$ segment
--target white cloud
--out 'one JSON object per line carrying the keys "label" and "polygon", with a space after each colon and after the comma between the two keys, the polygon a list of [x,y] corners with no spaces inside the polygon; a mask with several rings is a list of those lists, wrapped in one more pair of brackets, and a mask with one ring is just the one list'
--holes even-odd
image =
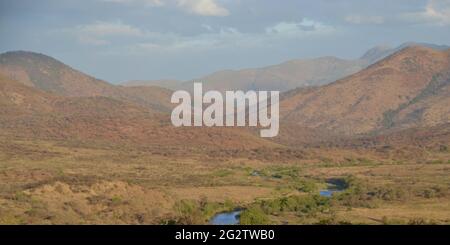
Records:
{"label": "white cloud", "polygon": [[280,22],[272,26],[266,27],[266,33],[273,36],[283,36],[300,37],[309,35],[326,34],[333,32],[334,28],[330,26],[324,24],[310,19],[305,18],[300,22]]}
{"label": "white cloud", "polygon": [[212,0],[178,0],[178,1],[177,5],[182,8],[186,10],[190,13],[205,16],[227,16],[229,15],[229,11],[225,8],[216,3],[216,1]]}
{"label": "white cloud", "polygon": [[91,45],[120,45],[123,47],[128,46],[137,51],[141,49],[149,51],[171,51],[183,49],[194,49],[201,50],[213,48],[232,47],[250,47],[261,46],[320,35],[327,35],[331,34],[335,31],[334,27],[326,25],[320,22],[309,19],[304,19],[299,22],[282,22],[276,23],[267,27],[262,31],[257,33],[244,33],[233,27],[214,27],[204,24],[200,26],[206,31],[196,35],[186,35],[170,32],[155,32],[143,29],[123,23],[119,20],[110,22],[102,21],[98,21],[85,25],[79,25],[75,27],[63,30],[76,38],[81,43]]}
{"label": "white cloud", "polygon": [[429,0],[423,11],[418,12],[406,13],[401,15],[401,19],[409,22],[423,24],[428,24],[442,26],[450,25],[450,0]]}
{"label": "white cloud", "polygon": [[103,37],[108,36],[139,36],[144,33],[138,28],[125,24],[120,21],[110,22],[98,21],[94,23],[86,25],[80,25],[76,27],[76,30],[81,33],[86,34]]}
{"label": "white cloud", "polygon": [[138,28],[125,24],[120,21],[109,22],[101,21],[97,21],[93,23],[85,25],[79,25],[73,28],[63,30],[63,31],[72,35],[76,36],[79,42],[86,44],[95,45],[105,45],[110,43],[109,39],[112,37],[139,37],[144,35],[144,32]]}
{"label": "white cloud", "polygon": [[360,15],[349,15],[345,17],[345,21],[352,24],[383,24],[384,22],[385,21],[383,16],[378,16]]}
{"label": "white cloud", "polygon": [[208,30],[208,32],[193,36],[183,36],[171,33],[147,33],[147,41],[134,45],[136,51],[142,49],[148,51],[172,51],[182,49],[203,49],[227,47],[251,47],[268,45],[268,44],[300,39],[320,35],[328,35],[334,32],[335,28],[313,20],[308,19],[304,19],[299,22],[281,22],[267,27],[263,32],[255,33],[244,33],[232,27],[213,28],[209,26],[204,28]]}
{"label": "white cloud", "polygon": [[145,41],[131,46],[133,51],[139,53],[142,51],[165,51],[163,52],[176,51],[182,49],[188,49],[203,50],[213,48],[218,48],[230,45],[245,45],[249,44],[254,37],[248,34],[244,34],[233,28],[220,28],[220,30],[213,32],[212,30],[195,36],[184,36],[172,33],[154,33],[156,32],[147,33],[147,37]]}

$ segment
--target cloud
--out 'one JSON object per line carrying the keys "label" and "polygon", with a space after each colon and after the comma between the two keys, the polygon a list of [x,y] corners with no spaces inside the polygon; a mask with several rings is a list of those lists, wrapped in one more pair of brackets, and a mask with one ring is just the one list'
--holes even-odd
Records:
{"label": "cloud", "polygon": [[110,44],[110,42],[106,40],[95,38],[87,36],[78,36],[78,41],[81,43],[91,45],[98,46]]}
{"label": "cloud", "polygon": [[141,50],[146,51],[174,51],[182,49],[203,50],[230,47],[238,48],[240,47],[253,48],[257,46],[261,46],[275,44],[279,44],[286,41],[295,40],[315,36],[332,34],[335,30],[335,28],[317,21],[306,18],[298,22],[279,22],[268,26],[259,32],[246,33],[232,27],[224,27],[212,26],[204,24],[200,25],[204,32],[194,35],[186,35],[170,32],[156,32],[139,28],[125,23],[119,20],[115,21],[96,21],[90,24],[80,25],[63,30],[76,38],[82,44],[99,46],[100,45],[113,45],[123,51],[124,46],[129,48],[137,53]]}
{"label": "cloud", "polygon": [[313,20],[308,19],[304,19],[299,22],[282,22],[276,23],[265,28],[263,32],[255,33],[244,33],[233,27],[228,27],[214,28],[210,26],[203,26],[208,32],[192,36],[184,36],[171,33],[147,33],[147,40],[133,46],[136,51],[140,49],[151,51],[172,51],[182,49],[214,49],[226,47],[241,47],[254,48],[257,46],[263,46],[275,43],[281,43],[285,41],[296,40],[309,37],[321,35],[331,35],[335,30],[335,28]]}
{"label": "cloud", "polygon": [[98,21],[92,24],[86,25],[80,25],[76,27],[78,32],[103,37],[108,36],[139,36],[143,34],[143,33],[140,29],[123,23],[119,19],[119,21],[110,22]]}
{"label": "cloud", "polygon": [[201,27],[208,31],[213,31],[213,27],[207,24],[202,24]]}
{"label": "cloud", "polygon": [[386,21],[385,20],[383,16],[375,16],[357,15],[349,15],[345,17],[345,21],[352,24],[382,24]]}
{"label": "cloud", "polygon": [[412,23],[425,24],[435,25],[442,26],[450,25],[450,0],[429,0],[425,7],[422,11],[418,12],[406,13],[401,15],[401,19]]}
{"label": "cloud", "polygon": [[305,17],[302,21],[298,22],[280,22],[272,26],[266,27],[266,34],[274,36],[286,36],[299,37],[308,35],[327,34],[333,32],[334,28],[317,21],[312,20]]}
{"label": "cloud", "polygon": [[204,33],[192,36],[185,36],[173,33],[165,33],[149,32],[145,41],[131,46],[132,51],[139,53],[142,51],[150,51],[148,52],[161,51],[168,52],[180,50],[205,50],[213,48],[218,48],[237,44],[243,46],[247,45],[256,39],[252,35],[241,33],[237,29],[228,27],[229,28],[220,28],[216,31],[211,30],[206,33]]}
{"label": "cloud", "polygon": [[225,8],[219,5],[213,0],[178,0],[177,3],[178,6],[186,10],[190,13],[198,15],[207,16],[227,16],[231,13]]}
{"label": "cloud", "polygon": [[125,24],[120,21],[109,22],[101,21],[97,21],[93,23],[85,25],[79,25],[73,28],[65,29],[62,31],[72,35],[76,36],[79,42],[86,44],[95,45],[105,45],[110,43],[109,39],[113,37],[142,37],[144,34],[144,32],[138,28]]}
{"label": "cloud", "polygon": [[164,0],[99,0],[102,2],[114,3],[123,4],[142,4],[146,6],[161,6],[165,5]]}
{"label": "cloud", "polygon": [[211,16],[220,17],[227,16],[230,14],[229,10],[222,6],[218,4],[216,0],[98,0],[104,2],[120,4],[138,4],[146,6],[157,7],[166,6],[171,7],[178,8],[188,13],[196,15],[205,16]]}

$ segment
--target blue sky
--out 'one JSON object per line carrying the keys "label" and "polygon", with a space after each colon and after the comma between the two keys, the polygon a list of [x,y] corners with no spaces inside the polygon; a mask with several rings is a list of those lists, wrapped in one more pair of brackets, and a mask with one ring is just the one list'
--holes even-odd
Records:
{"label": "blue sky", "polygon": [[174,79],[189,80],[221,69],[236,69],[269,65],[296,58],[307,58],[323,56],[336,56],[344,58],[358,58],[369,48],[378,45],[396,46],[404,42],[411,41],[450,45],[450,0],[285,0],[281,1],[269,0],[56,0],[0,0],[0,52],[15,50],[26,50],[44,53],[87,73],[114,83],[129,80]]}

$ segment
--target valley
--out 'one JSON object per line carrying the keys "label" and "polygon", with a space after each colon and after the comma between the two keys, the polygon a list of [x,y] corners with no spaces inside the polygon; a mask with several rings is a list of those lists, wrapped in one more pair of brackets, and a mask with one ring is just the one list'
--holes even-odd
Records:
{"label": "valley", "polygon": [[[46,55],[23,51],[0,54],[0,224],[207,224],[217,214],[239,210],[239,223],[244,224],[450,224],[450,117],[449,91],[450,50],[413,45],[382,55],[373,50],[366,57],[372,57],[374,63],[339,79],[315,86],[299,86],[280,95],[280,134],[273,138],[259,138],[259,128],[243,127],[173,127],[169,115],[175,105],[170,102],[171,90],[155,86],[127,86],[113,85],[80,72]],[[339,191],[326,194],[320,193],[338,187]],[[284,70],[285,75],[296,76]]]}
{"label": "valley", "polygon": [[[412,160],[403,158],[397,149],[390,152],[388,157],[375,151],[330,149],[307,149],[307,154],[300,158],[263,160],[254,159],[251,152],[242,152],[242,156],[211,156],[207,154],[184,154],[178,157],[161,149],[156,152],[107,146],[93,146],[69,145],[65,142],[33,141],[14,141],[3,139],[1,143],[0,194],[0,222],[10,224],[205,224],[217,213],[234,210],[238,208],[244,209],[240,218],[242,224],[406,224],[411,223],[442,224],[450,222],[449,205],[450,201],[449,190],[450,152],[427,150]],[[329,197],[319,196],[320,190],[327,188],[327,182],[334,179],[340,180],[346,189]]]}

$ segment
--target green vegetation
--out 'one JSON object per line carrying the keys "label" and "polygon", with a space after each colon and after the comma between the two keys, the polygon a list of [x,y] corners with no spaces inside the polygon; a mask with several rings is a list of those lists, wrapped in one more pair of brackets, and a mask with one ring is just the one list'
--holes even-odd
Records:
{"label": "green vegetation", "polygon": [[260,207],[256,206],[253,206],[243,211],[240,216],[240,224],[244,225],[271,224],[267,215]]}
{"label": "green vegetation", "polygon": [[271,224],[270,216],[279,216],[288,213],[292,213],[299,217],[315,217],[319,213],[329,213],[330,209],[330,201],[328,198],[317,195],[299,195],[293,196],[283,197],[271,200],[265,200],[259,201],[249,206],[241,215],[241,224],[257,225],[258,224]]}
{"label": "green vegetation", "polygon": [[[380,158],[373,154],[323,154],[329,158],[313,158],[303,161],[279,163],[241,160],[177,158],[154,154],[155,148],[147,152],[129,148],[100,148],[67,146],[53,142],[25,142],[4,140],[0,146],[0,223],[9,224],[207,224],[216,214],[241,209],[240,220],[242,224],[440,224],[450,224],[449,201],[449,156],[444,147],[448,143],[439,143],[423,157],[412,160],[405,158]],[[330,197],[318,196],[321,189],[343,189]]]}
{"label": "green vegetation", "polygon": [[379,202],[400,201],[407,201],[414,197],[431,198],[441,198],[448,195],[448,189],[444,186],[437,186],[439,185],[414,187],[410,186],[406,187],[402,186],[397,186],[390,184],[386,184],[381,186],[377,185],[372,185],[368,182],[357,178],[353,176],[349,176],[344,178],[346,189],[341,192],[336,194],[333,199],[345,206],[352,207],[363,207],[374,208]]}
{"label": "green vegetation", "polygon": [[315,181],[306,179],[300,179],[302,180],[298,180],[296,185],[296,189],[302,192],[312,193],[317,191],[317,186]]}
{"label": "green vegetation", "polygon": [[165,224],[206,224],[212,216],[214,216],[216,213],[233,210],[235,206],[231,200],[227,200],[223,203],[209,202],[206,197],[203,197],[199,200],[182,200],[175,203],[174,208],[176,212],[176,216],[173,218],[160,221],[160,223]]}

